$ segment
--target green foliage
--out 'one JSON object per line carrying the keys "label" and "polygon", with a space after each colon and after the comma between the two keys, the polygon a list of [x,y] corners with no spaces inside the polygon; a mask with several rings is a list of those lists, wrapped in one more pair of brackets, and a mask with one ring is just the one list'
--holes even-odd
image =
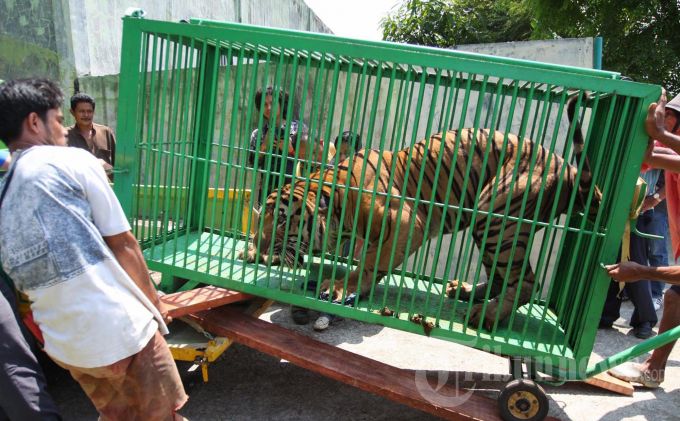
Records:
{"label": "green foliage", "polygon": [[529,39],[531,32],[531,15],[521,2],[506,0],[406,0],[394,13],[385,17],[381,23],[383,30],[383,40],[441,47],[452,47],[459,44],[486,43]]}
{"label": "green foliage", "polygon": [[680,4],[675,0],[568,0],[528,0],[535,14],[536,24],[532,38],[544,38],[548,36],[573,37],[602,36],[604,41],[603,54],[603,68],[617,71],[635,80],[664,85],[672,93],[680,93]]}
{"label": "green foliage", "polygon": [[404,0],[400,7],[382,21],[384,40],[442,47],[450,47],[461,44],[498,42],[537,39],[602,36],[604,41],[603,56],[603,67],[608,70],[617,71],[635,80],[664,85],[672,95],[680,92],[680,4],[677,0],[430,0]]}

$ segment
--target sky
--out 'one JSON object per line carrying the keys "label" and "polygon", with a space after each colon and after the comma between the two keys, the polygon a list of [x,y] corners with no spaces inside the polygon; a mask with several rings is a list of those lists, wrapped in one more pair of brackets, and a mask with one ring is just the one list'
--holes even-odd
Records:
{"label": "sky", "polygon": [[336,35],[352,38],[372,40],[382,40],[382,34],[379,28],[379,23],[382,18],[390,12],[395,4],[401,3],[401,0],[304,0],[307,5],[312,8],[317,15]]}

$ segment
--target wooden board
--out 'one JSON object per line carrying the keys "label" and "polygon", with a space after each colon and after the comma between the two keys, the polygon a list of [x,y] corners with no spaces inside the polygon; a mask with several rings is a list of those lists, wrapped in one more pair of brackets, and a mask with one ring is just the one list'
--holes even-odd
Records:
{"label": "wooden board", "polygon": [[634,388],[632,384],[626,381],[621,380],[605,372],[604,372],[583,381],[584,383],[620,394],[627,396],[633,396]]}
{"label": "wooden board", "polygon": [[169,315],[174,318],[180,317],[192,313],[209,309],[252,298],[250,295],[214,286],[206,286],[187,291],[183,291],[162,296],[161,299],[169,308]]}
{"label": "wooden board", "polygon": [[219,336],[226,336],[249,347],[290,362],[301,367],[341,382],[449,420],[500,420],[496,400],[476,394],[467,395],[468,391],[445,385],[436,393],[441,397],[466,397],[459,406],[447,407],[428,401],[418,389],[413,371],[399,369],[315,340],[284,328],[250,316],[245,315],[228,306],[188,316],[208,331]]}

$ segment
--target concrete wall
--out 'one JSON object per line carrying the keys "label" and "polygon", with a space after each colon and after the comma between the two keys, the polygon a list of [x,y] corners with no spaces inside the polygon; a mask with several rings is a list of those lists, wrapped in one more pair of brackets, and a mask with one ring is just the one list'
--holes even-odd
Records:
{"label": "concrete wall", "polygon": [[490,44],[478,44],[462,45],[457,47],[458,50],[511,58],[540,61],[548,63],[589,68],[593,68],[593,64],[594,42],[593,38],[580,38],[578,39],[563,39],[532,41],[498,43]]}
{"label": "concrete wall", "polygon": [[67,0],[7,0],[0,3],[0,78],[5,79],[32,76],[39,76],[62,80],[71,81],[75,73],[72,56],[72,51],[68,34],[70,30],[69,8]]}
{"label": "concrete wall", "polygon": [[144,10],[148,19],[175,21],[194,17],[316,32],[331,32],[302,0],[203,0],[199,1],[165,0],[127,0],[102,2],[94,0],[70,0],[70,17],[76,69],[78,76],[99,76],[119,73],[122,32],[122,23],[121,18],[129,7],[137,7]]}
{"label": "concrete wall", "polygon": [[[173,21],[193,17],[197,17],[316,32],[331,33],[329,29],[302,0],[203,0],[197,1],[159,0],[5,0],[0,3],[0,79],[39,76],[59,80],[67,96],[73,94],[74,79],[84,77],[102,77],[102,80],[88,79],[81,84],[81,91],[92,93],[98,103],[96,120],[101,123],[116,126],[117,76],[108,77],[119,73],[122,26],[121,18],[129,7],[145,9],[147,18]],[[67,115],[67,123],[72,122],[71,116]]]}

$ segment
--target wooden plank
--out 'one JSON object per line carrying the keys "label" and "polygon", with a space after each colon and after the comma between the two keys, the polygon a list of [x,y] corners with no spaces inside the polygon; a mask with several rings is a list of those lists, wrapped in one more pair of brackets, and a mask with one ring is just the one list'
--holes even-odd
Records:
{"label": "wooden plank", "polygon": [[461,403],[457,406],[449,407],[428,401],[419,390],[413,371],[396,368],[315,340],[284,328],[243,314],[229,307],[223,307],[189,316],[207,330],[216,335],[229,337],[236,341],[259,351],[287,360],[296,365],[341,382],[449,420],[500,420],[496,400],[447,385],[438,390],[437,394],[443,403],[447,401]]}
{"label": "wooden plank", "polygon": [[249,315],[256,318],[260,317],[274,302],[273,300],[265,299],[266,298],[255,297],[250,303],[250,305],[243,312],[244,314]]}
{"label": "wooden plank", "polygon": [[250,295],[214,286],[207,286],[187,291],[183,291],[165,295],[161,297],[161,301],[163,301],[169,309],[169,315],[174,318],[184,316],[188,314],[209,309],[253,298]]}
{"label": "wooden plank", "polygon": [[634,387],[630,382],[624,381],[612,376],[606,372],[604,372],[582,381],[590,385],[610,391],[627,396],[633,396],[634,392]]}

